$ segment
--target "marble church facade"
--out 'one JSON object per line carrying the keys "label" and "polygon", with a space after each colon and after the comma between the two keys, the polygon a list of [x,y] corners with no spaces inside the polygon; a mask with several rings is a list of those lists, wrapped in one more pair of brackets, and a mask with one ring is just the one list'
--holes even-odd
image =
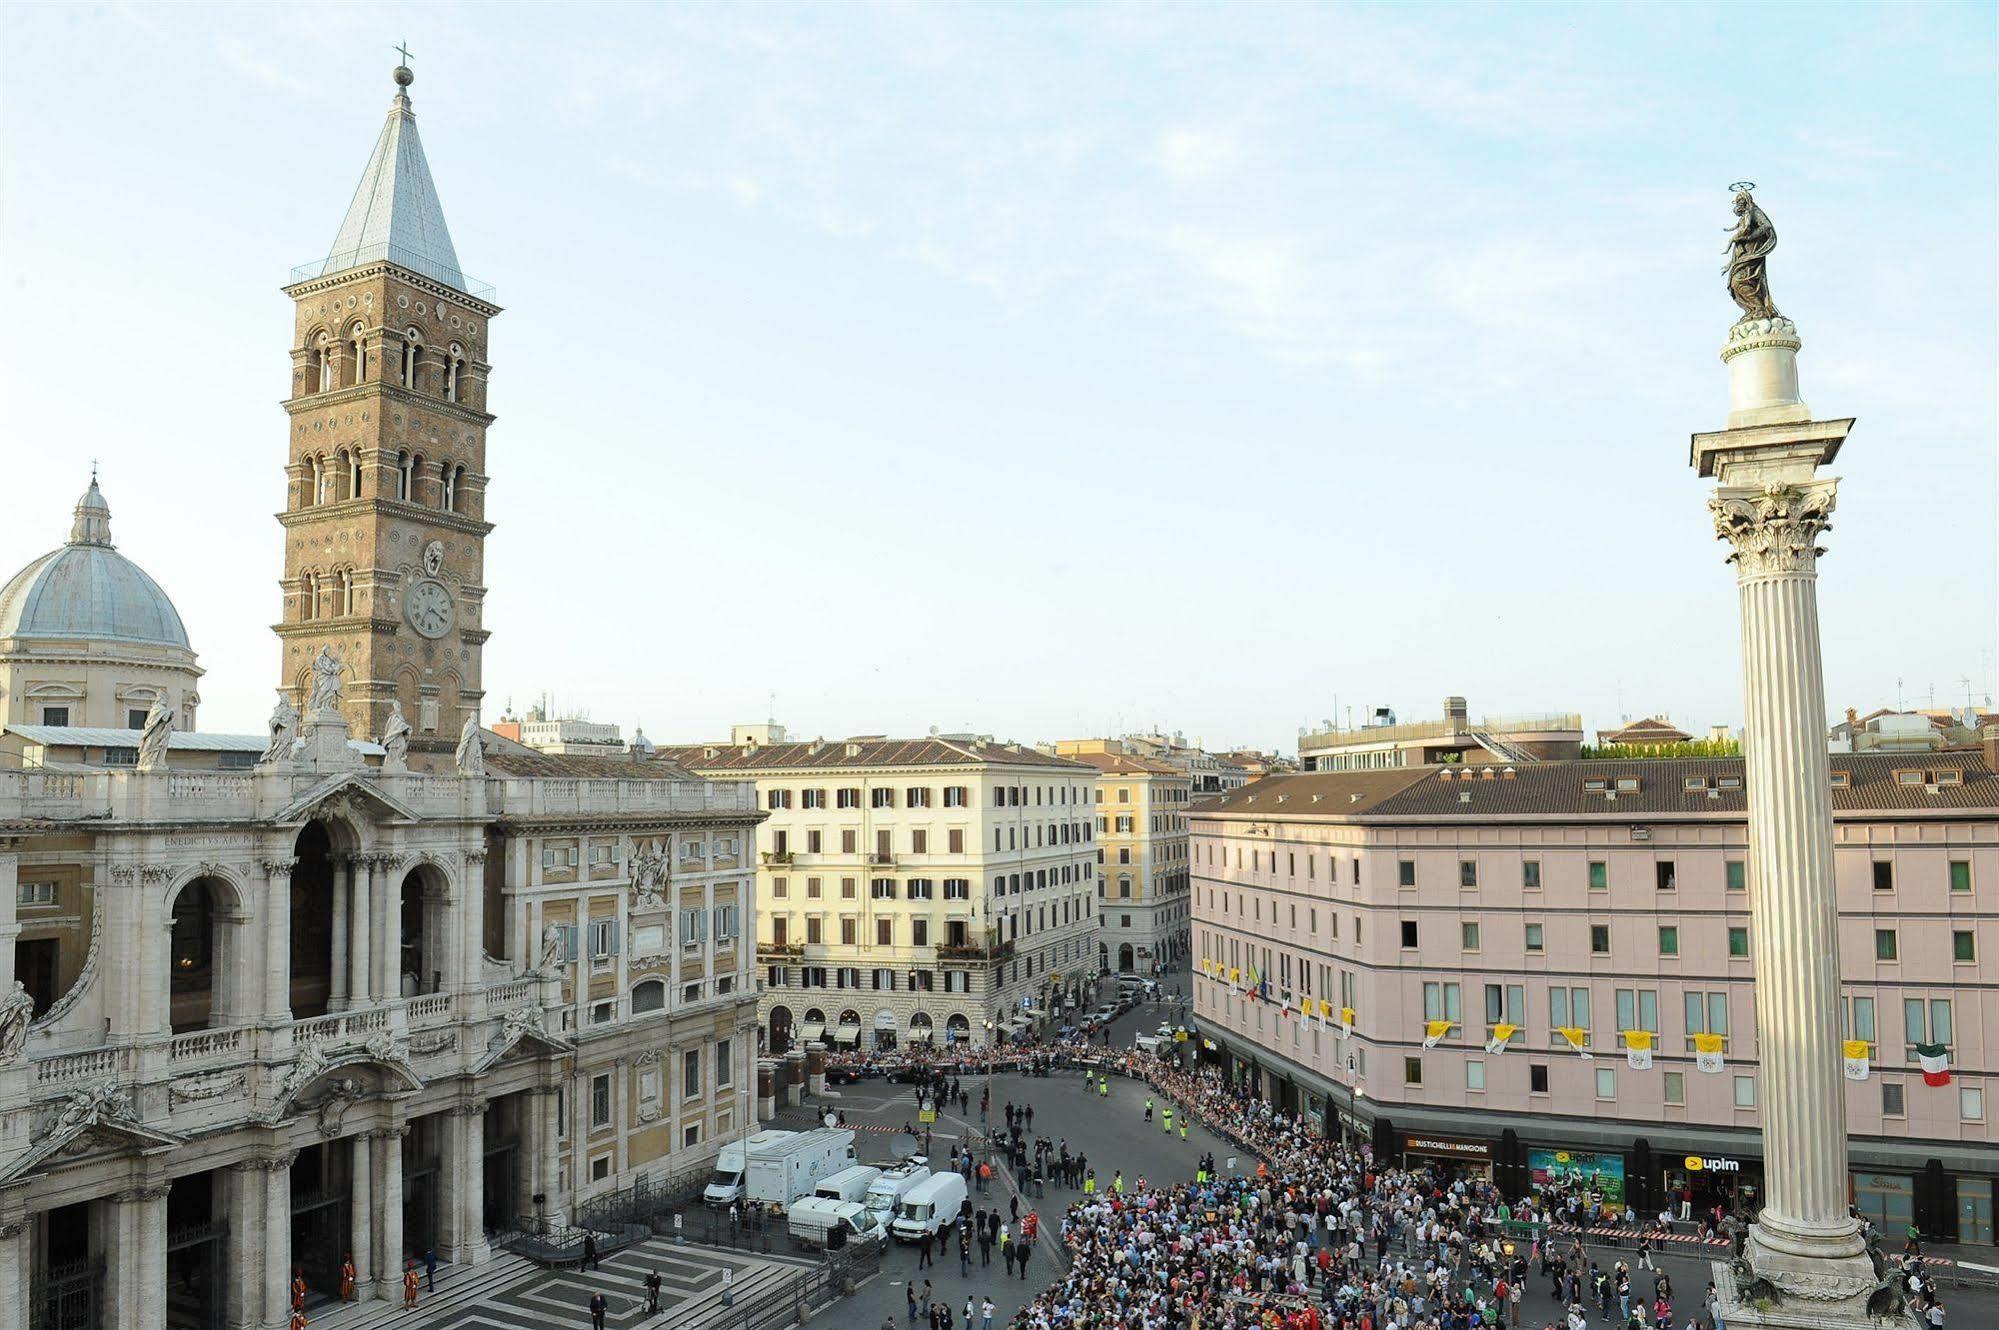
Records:
{"label": "marble church facade", "polygon": [[[478,727],[483,552],[485,317],[496,311],[457,270],[399,71],[394,106],[332,254],[288,289],[300,311],[284,481],[280,702],[264,737],[193,732],[195,655],[166,593],[110,547],[109,511],[93,480],[67,546],[28,564],[0,594],[0,1013],[0,1324],[261,1329],[287,1326],[297,1280],[315,1301],[335,1291],[351,1257],[361,1299],[394,1297],[405,1260],[482,1263],[499,1235],[566,1223],[596,1195],[643,1180],[660,1186],[706,1174],[722,1141],[753,1126],[757,990],[749,847],[760,818],[752,782],[703,779],[666,760],[538,755]],[[51,661],[102,658],[133,675],[65,684],[77,701],[44,704]],[[89,565],[118,571],[118,597],[84,595],[93,581],[61,570]],[[315,311],[338,300],[343,354]]]}

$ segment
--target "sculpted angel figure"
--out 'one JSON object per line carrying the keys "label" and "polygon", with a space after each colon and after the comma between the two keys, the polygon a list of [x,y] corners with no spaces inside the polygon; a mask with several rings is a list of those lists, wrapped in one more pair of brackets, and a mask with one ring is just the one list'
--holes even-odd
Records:
{"label": "sculpted angel figure", "polygon": [[323,713],[337,712],[342,692],[342,677],[346,667],[323,645],[312,665],[313,678],[307,714],[315,719]]}
{"label": "sculpted angel figure", "polygon": [[269,742],[260,760],[264,763],[276,762],[288,757],[299,726],[300,714],[281,691],[277,703],[267,723],[270,736]]}
{"label": "sculpted angel figure", "polygon": [[1770,319],[1780,317],[1771,297],[1766,268],[1767,257],[1775,247],[1777,239],[1774,227],[1765,213],[1755,202],[1750,188],[1741,188],[1734,195],[1734,211],[1738,220],[1728,247],[1729,260],[1726,271],[1730,296],[1742,310],[1744,319]]}
{"label": "sculpted angel figure", "polygon": [[381,740],[385,751],[384,768],[390,770],[403,770],[406,766],[409,736],[414,731],[401,710],[399,701],[392,700],[390,714]]}
{"label": "sculpted angel figure", "polygon": [[0,1000],[0,1063],[9,1062],[19,1057],[26,1044],[29,1027],[35,1011],[35,1001],[19,980],[15,980],[9,993]]}
{"label": "sculpted angel figure", "polygon": [[156,695],[146,716],[138,748],[137,769],[141,771],[164,769],[170,734],[174,725],[173,710],[166,693]]}

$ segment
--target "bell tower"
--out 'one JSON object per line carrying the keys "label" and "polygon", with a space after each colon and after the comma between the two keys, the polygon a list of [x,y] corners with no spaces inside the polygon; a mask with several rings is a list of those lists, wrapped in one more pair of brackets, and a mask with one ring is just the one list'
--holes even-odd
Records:
{"label": "bell tower", "polygon": [[323,645],[345,665],[343,711],[353,737],[378,739],[397,704],[411,727],[412,765],[446,766],[466,716],[478,713],[482,692],[485,508],[489,321],[500,312],[490,288],[468,279],[460,269],[416,128],[408,90],[414,74],[398,65],[393,102],[328,256],[293,271],[285,292],[295,303],[285,503],[279,686],[303,710],[310,690],[311,664]]}

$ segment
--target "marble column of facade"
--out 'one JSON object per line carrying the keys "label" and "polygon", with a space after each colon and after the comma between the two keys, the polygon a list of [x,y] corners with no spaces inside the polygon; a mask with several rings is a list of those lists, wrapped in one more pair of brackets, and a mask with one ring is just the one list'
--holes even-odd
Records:
{"label": "marble column of facade", "polygon": [[478,1264],[490,1258],[483,1223],[484,1199],[484,1124],[485,1100],[453,1105],[445,1121],[445,1157],[439,1172],[440,1211],[443,1233],[441,1258],[455,1264]]}
{"label": "marble column of facade", "polygon": [[262,864],[266,875],[262,1018],[268,1025],[279,1025],[291,1022],[291,875],[298,861],[294,858],[267,859]]}
{"label": "marble column of facade", "polygon": [[400,856],[382,855],[371,858],[371,894],[373,902],[371,949],[371,991],[378,1002],[400,997],[400,943],[401,923]]}
{"label": "marble column of facade", "polygon": [[262,1324],[265,1330],[276,1330],[289,1324],[290,1283],[292,1263],[291,1198],[291,1166],[296,1154],[283,1152],[255,1161],[263,1179],[263,1218],[261,1228],[262,1296]]}
{"label": "marble column of facade", "polygon": [[0,993],[11,992],[16,973],[16,942],[21,931],[18,916],[18,872],[19,856],[16,850],[17,840],[0,836]]}
{"label": "marble column of facade", "polygon": [[25,1217],[0,1219],[0,1321],[24,1326],[28,1321],[27,1299],[30,1288],[27,1264],[30,1245],[29,1226]]}
{"label": "marble column of facade", "polygon": [[404,1187],[403,1142],[409,1128],[406,1123],[377,1132],[375,1153],[379,1176],[376,1226],[380,1245],[377,1266],[383,1297],[392,1299],[400,1296],[400,1281],[409,1253],[404,1250]]}
{"label": "marble column of facade", "polygon": [[165,1321],[168,1184],[153,1182],[111,1196],[110,1250],[107,1254],[107,1304],[112,1314],[110,1325],[116,1330],[154,1330]]}
{"label": "marble column of facade", "polygon": [[376,1272],[371,1259],[375,1230],[371,1133],[363,1132],[350,1137],[350,1239],[349,1252],[356,1269],[356,1297],[363,1298],[370,1296],[367,1291]]}
{"label": "marble column of facade", "polygon": [[370,957],[372,934],[372,872],[367,856],[354,856],[349,862],[348,958],[347,993],[350,1007],[362,1007],[372,1004]]}
{"label": "marble column of facade", "polygon": [[550,1223],[558,1225],[565,1221],[559,1193],[561,1154],[561,1095],[556,1086],[537,1087],[528,1101],[535,1116],[534,1153],[531,1163],[535,1180],[533,1190],[545,1198],[541,1211]]}
{"label": "marble column of facade", "polygon": [[484,850],[466,853],[464,877],[459,885],[456,906],[461,940],[456,974],[447,976],[448,982],[469,991],[478,989],[482,982],[485,882],[487,854]]}
{"label": "marble column of facade", "polygon": [[263,1278],[262,1237],[265,1220],[265,1176],[259,1161],[252,1159],[231,1164],[224,1174],[223,1205],[228,1224],[221,1294],[224,1302],[223,1323],[231,1330],[253,1330],[261,1324]]}
{"label": "marble column of facade", "polygon": [[351,888],[352,868],[348,860],[336,859],[333,863],[331,913],[332,923],[329,1010],[341,1010],[349,1005],[349,982],[351,949],[349,938],[349,919],[351,911]]}

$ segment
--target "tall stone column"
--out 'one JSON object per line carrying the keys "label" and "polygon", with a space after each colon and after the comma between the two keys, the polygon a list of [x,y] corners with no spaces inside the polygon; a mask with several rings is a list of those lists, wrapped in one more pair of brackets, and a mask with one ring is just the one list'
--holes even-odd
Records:
{"label": "tall stone column", "polygon": [[111,1309],[113,1330],[150,1330],[165,1323],[168,1183],[155,1182],[112,1196],[111,1249],[107,1263],[107,1301]]}
{"label": "tall stone column", "polygon": [[373,923],[371,987],[377,1001],[391,1000],[400,996],[401,883],[399,870],[405,859],[397,855],[381,855],[371,857],[371,893],[373,900]]}
{"label": "tall stone column", "polygon": [[289,1286],[292,1268],[291,1227],[291,1167],[296,1155],[290,1151],[258,1159],[264,1180],[262,1238],[262,1324],[265,1330],[276,1330],[289,1324]]}
{"label": "tall stone column", "polygon": [[1875,1281],[1858,1226],[1847,1210],[1848,1147],[1842,1066],[1838,947],[1829,770],[1816,584],[1819,537],[1830,525],[1837,481],[1816,474],[1839,451],[1853,420],[1817,422],[1799,396],[1795,357],[1801,341],[1787,318],[1745,318],[1731,328],[1722,355],[1731,372],[1729,429],[1693,437],[1693,460],[1700,473],[1720,481],[1710,505],[1717,537],[1730,543],[1738,578],[1744,680],[1751,921],[1755,951],[1760,1113],[1765,1157],[1764,1205],[1744,1248],[1749,1271],[1778,1290],[1780,1311],[1730,1310],[1727,1319],[1754,1325],[1838,1325],[1861,1312]]}
{"label": "tall stone column", "polygon": [[228,1224],[221,1296],[224,1302],[223,1323],[231,1330],[254,1330],[262,1324],[263,1246],[261,1240],[265,1218],[265,1176],[260,1161],[249,1159],[230,1165],[224,1176],[223,1202]]}
{"label": "tall stone column", "polygon": [[349,979],[351,970],[349,928],[351,909],[351,883],[352,871],[348,861],[335,859],[332,869],[331,916],[331,966],[328,1010],[343,1011],[349,1004]]}
{"label": "tall stone column", "polygon": [[350,1006],[359,1007],[371,1005],[373,999],[370,964],[372,933],[372,871],[369,859],[363,855],[348,859],[346,870],[349,900],[347,936],[348,942],[348,974],[347,993]]}
{"label": "tall stone column", "polygon": [[371,1133],[363,1132],[350,1138],[350,1254],[355,1267],[356,1296],[361,1299],[372,1295],[368,1291],[375,1274],[372,1256],[376,1218],[373,1205]]}
{"label": "tall stone column", "polygon": [[267,1025],[288,1024],[292,1018],[290,1003],[291,981],[291,874],[297,863],[295,857],[263,860],[266,882],[262,1018]]}
{"label": "tall stone column", "polygon": [[376,1225],[380,1241],[380,1250],[377,1264],[383,1297],[392,1299],[399,1296],[400,1281],[407,1253],[404,1249],[404,1196],[403,1141],[409,1129],[406,1123],[378,1132],[376,1152],[380,1176]]}
{"label": "tall stone column", "polygon": [[479,1264],[490,1258],[483,1222],[484,1200],[484,1101],[455,1104],[449,1111],[445,1133],[446,1159],[440,1173],[440,1208],[444,1234],[442,1258],[455,1264]]}
{"label": "tall stone column", "polygon": [[16,945],[21,929],[17,914],[18,902],[18,839],[0,836],[0,993],[11,992],[16,973]]}
{"label": "tall stone column", "polygon": [[27,1325],[29,1317],[27,1301],[30,1288],[26,1267],[29,1246],[28,1225],[25,1216],[0,1217],[0,1324]]}

